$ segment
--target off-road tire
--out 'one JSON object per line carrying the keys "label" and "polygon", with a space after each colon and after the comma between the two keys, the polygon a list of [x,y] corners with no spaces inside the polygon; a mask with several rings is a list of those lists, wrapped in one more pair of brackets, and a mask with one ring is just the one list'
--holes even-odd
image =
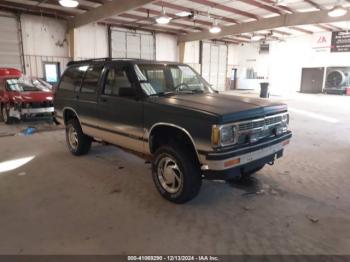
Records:
{"label": "off-road tire", "polygon": [[[201,171],[197,160],[196,159],[194,154],[189,150],[176,145],[165,145],[157,149],[154,155],[152,166],[152,172],[153,180],[158,191],[164,198],[174,203],[178,204],[182,204],[187,202],[191,200],[196,197],[200,190],[202,182]],[[160,167],[161,161],[164,161],[164,158],[169,158],[173,159],[176,163],[178,168],[182,173],[181,180],[181,185],[178,191],[174,193],[169,193],[162,185],[159,177],[159,173],[158,168]]]}
{"label": "off-road tire", "polygon": [[[84,134],[81,127],[79,122],[78,119],[74,118],[74,119],[69,120],[66,125],[66,140],[69,151],[74,155],[79,156],[84,155],[88,153],[91,147],[92,142],[92,138]],[[70,139],[70,132],[71,127],[76,133],[76,140],[77,142],[76,146],[72,146]]]}

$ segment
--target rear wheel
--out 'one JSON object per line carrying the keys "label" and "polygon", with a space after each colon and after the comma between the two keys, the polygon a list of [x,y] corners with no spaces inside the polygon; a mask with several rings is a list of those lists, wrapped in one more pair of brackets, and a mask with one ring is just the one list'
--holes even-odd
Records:
{"label": "rear wheel", "polygon": [[79,121],[75,118],[68,121],[66,125],[66,140],[68,148],[73,155],[78,155],[76,156],[87,154],[91,148],[92,138],[84,134],[81,128]]}
{"label": "rear wheel", "polygon": [[9,115],[9,110],[6,105],[2,105],[1,108],[1,112],[2,118],[5,124],[10,124],[12,119],[11,118]]}
{"label": "rear wheel", "polygon": [[180,204],[187,202],[194,198],[199,193],[202,181],[200,168],[190,151],[176,146],[168,146],[161,146],[154,155],[154,159],[152,167],[152,173],[154,182],[159,193],[166,199],[172,202]]}

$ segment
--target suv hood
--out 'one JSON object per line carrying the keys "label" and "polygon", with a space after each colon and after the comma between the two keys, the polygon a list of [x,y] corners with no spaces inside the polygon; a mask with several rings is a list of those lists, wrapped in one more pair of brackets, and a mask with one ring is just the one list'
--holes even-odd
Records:
{"label": "suv hood", "polygon": [[272,102],[266,100],[243,97],[232,95],[209,93],[202,94],[189,94],[177,95],[169,97],[157,97],[156,102],[186,109],[190,109],[218,116],[223,123],[264,116],[287,111],[287,104]]}

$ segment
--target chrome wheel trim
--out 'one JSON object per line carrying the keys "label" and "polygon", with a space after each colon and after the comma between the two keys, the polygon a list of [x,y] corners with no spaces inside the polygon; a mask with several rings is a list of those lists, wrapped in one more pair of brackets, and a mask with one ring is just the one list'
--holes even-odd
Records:
{"label": "chrome wheel trim", "polygon": [[68,130],[68,141],[70,145],[70,147],[74,150],[76,150],[78,146],[78,134],[74,127],[72,126],[70,126]]}
{"label": "chrome wheel trim", "polygon": [[177,193],[181,188],[182,187],[183,179],[183,175],[176,161],[173,157],[166,155],[159,160],[157,167],[157,176],[160,183],[163,189],[167,192],[171,194]]}

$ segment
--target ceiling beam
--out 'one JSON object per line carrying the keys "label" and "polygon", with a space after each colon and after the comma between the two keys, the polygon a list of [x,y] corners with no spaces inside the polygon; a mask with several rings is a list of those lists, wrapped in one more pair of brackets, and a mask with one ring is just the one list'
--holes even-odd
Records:
{"label": "ceiling beam", "polygon": [[319,28],[320,29],[324,30],[325,31],[331,32],[335,31],[331,28],[325,25],[318,24],[316,25],[312,25]]}
{"label": "ceiling beam", "polygon": [[[186,17],[179,17],[175,15],[167,13],[168,17],[169,15],[173,20],[169,21],[173,23],[175,19],[179,21],[184,21],[190,23],[192,23],[192,25],[184,24],[182,24],[183,27],[190,26],[195,27],[199,27],[203,29],[205,29],[212,25],[213,24],[207,21],[195,19],[190,19]],[[158,16],[162,15],[160,11],[148,9],[142,7],[135,10],[135,11],[143,13],[150,14],[157,16]],[[203,26],[200,26],[201,25]]]}
{"label": "ceiling beam", "polygon": [[20,10],[27,11],[36,12],[44,14],[55,15],[55,14],[62,17],[71,17],[77,15],[77,11],[81,11],[83,10],[78,10],[70,9],[66,11],[61,10],[59,9],[44,7],[35,5],[20,3],[3,0],[0,0],[0,4],[1,6],[15,9]]}
{"label": "ceiling beam", "polygon": [[[191,8],[189,8],[171,3],[165,2],[155,2],[154,5],[161,6],[163,6],[170,9],[181,11],[186,11],[190,12],[192,11],[196,13],[194,14],[199,14],[204,15],[204,13],[202,11]],[[212,17],[217,19],[218,20],[230,23],[237,24],[240,22],[235,19],[226,17],[218,16],[212,14]],[[212,25],[212,23],[209,24]]]}
{"label": "ceiling beam", "polygon": [[300,25],[304,25],[337,22],[350,20],[350,11],[345,15],[341,17],[329,17],[326,10],[322,11],[306,12],[301,13],[289,14],[285,14],[280,16],[269,18],[265,18],[258,21],[249,22],[236,25],[229,26],[223,27],[221,32],[217,34],[211,34],[207,32],[192,33],[185,36],[181,36],[178,41],[182,42],[200,40],[218,38],[236,34],[253,32],[263,30],[270,30],[275,28],[284,27],[291,27]]}
{"label": "ceiling beam", "polygon": [[231,7],[221,4],[207,0],[191,0],[191,2],[193,2],[207,6],[210,6],[211,8],[220,9],[220,10],[235,14],[236,14],[250,18],[251,18],[256,20],[260,18],[258,16],[248,12],[244,11]]}
{"label": "ceiling beam", "polygon": [[278,34],[288,36],[292,35],[293,34],[283,31],[274,29],[273,31],[272,29],[272,32]]}
{"label": "ceiling beam", "polygon": [[90,23],[95,22],[117,15],[133,9],[138,8],[144,5],[154,2],[154,0],[119,0],[117,1],[112,1],[105,4],[92,10],[76,16],[70,21],[69,26],[72,28],[76,28]]}
{"label": "ceiling beam", "polygon": [[4,11],[13,13],[24,14],[37,15],[41,15],[45,17],[48,17],[57,19],[61,19],[65,20],[67,19],[67,15],[64,15],[51,12],[46,12],[44,13],[37,10],[31,10],[25,9],[18,7],[8,6],[0,4],[0,11]]}
{"label": "ceiling beam", "polygon": [[134,30],[140,29],[145,30],[152,32],[158,32],[176,34],[176,35],[188,33],[188,31],[182,30],[178,30],[170,28],[166,28],[162,26],[158,25],[150,25],[132,22],[127,21],[113,18],[112,18],[104,20],[98,24],[102,24],[116,26],[129,29]]}
{"label": "ceiling beam", "polygon": [[272,0],[261,0],[261,2],[264,2],[273,6],[276,8],[292,13],[293,13],[297,12],[293,9],[287,6],[283,5],[276,5],[276,1]]}
{"label": "ceiling beam", "polygon": [[289,27],[290,30],[292,30],[307,34],[312,34],[315,32],[308,30],[298,27]]}
{"label": "ceiling beam", "polygon": [[325,10],[322,6],[311,0],[303,0],[306,2],[310,5],[320,10]]}
{"label": "ceiling beam", "polygon": [[[43,0],[45,1],[39,0],[31,0],[38,3],[37,4],[36,6],[41,7],[46,7],[50,8],[47,6],[42,6],[45,5],[51,5],[61,7],[63,6],[59,5],[58,1],[54,0]],[[74,9],[86,11],[93,9],[94,7],[82,4],[81,2],[78,7]]]}
{"label": "ceiling beam", "polygon": [[[136,21],[133,21],[134,23],[147,22],[149,21],[148,25],[157,25],[155,21],[155,17],[148,17],[142,16],[126,13],[122,14],[120,14],[119,17],[122,17],[130,19],[134,19]],[[189,29],[196,30],[196,31],[200,31],[203,29],[197,27],[191,26],[184,24],[178,23],[173,20],[172,19],[168,25],[168,26],[172,26],[179,27],[184,30]],[[164,25],[158,25],[160,26],[165,27]],[[192,30],[188,30],[190,31]]]}
{"label": "ceiling beam", "polygon": [[326,26],[327,26],[334,29],[336,31],[345,31],[345,29],[335,25],[331,24],[326,24]]}
{"label": "ceiling beam", "polygon": [[280,15],[284,13],[284,12],[272,6],[264,4],[260,2],[253,0],[237,0],[246,4],[247,4],[263,9],[267,10],[267,11],[275,13],[280,14]]}

